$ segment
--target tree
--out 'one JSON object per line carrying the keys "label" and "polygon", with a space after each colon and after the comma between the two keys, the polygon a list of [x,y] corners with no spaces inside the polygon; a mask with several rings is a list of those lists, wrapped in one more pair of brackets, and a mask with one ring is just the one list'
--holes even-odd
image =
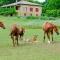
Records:
{"label": "tree", "polygon": [[48,0],[46,4],[48,5],[46,6],[48,10],[49,9],[60,9],[59,5],[60,7],[60,0]]}
{"label": "tree", "polygon": [[46,0],[46,1],[43,5],[43,14],[50,16],[55,16],[55,17],[60,15],[60,0]]}
{"label": "tree", "polygon": [[4,5],[16,2],[16,0],[0,0],[0,6],[3,5]]}

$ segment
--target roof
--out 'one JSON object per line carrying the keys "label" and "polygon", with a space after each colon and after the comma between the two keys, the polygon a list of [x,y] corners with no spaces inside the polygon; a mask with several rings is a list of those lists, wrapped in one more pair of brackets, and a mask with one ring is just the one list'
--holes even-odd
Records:
{"label": "roof", "polygon": [[28,5],[39,6],[39,4],[34,3],[26,1],[20,1],[18,2],[6,5],[0,6],[3,7],[13,6],[18,5]]}

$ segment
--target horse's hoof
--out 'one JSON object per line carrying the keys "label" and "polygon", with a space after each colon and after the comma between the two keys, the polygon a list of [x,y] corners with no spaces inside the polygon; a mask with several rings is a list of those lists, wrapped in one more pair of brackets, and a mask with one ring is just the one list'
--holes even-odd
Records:
{"label": "horse's hoof", "polygon": [[47,42],[50,44],[50,41]]}

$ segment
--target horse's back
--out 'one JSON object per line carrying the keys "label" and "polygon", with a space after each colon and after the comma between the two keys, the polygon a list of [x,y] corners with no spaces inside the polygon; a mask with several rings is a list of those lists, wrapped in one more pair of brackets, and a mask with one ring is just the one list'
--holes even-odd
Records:
{"label": "horse's back", "polygon": [[49,29],[53,29],[53,24],[49,22],[45,22],[43,25],[43,30],[46,31]]}

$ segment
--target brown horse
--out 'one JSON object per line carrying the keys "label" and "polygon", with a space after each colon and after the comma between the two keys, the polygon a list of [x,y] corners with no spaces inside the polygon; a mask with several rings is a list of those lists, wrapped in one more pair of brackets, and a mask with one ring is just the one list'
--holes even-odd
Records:
{"label": "brown horse", "polygon": [[23,28],[19,28],[16,24],[14,24],[11,29],[10,35],[12,40],[13,40],[13,45],[14,47],[16,42],[18,46],[18,41],[19,35],[21,39],[22,38],[24,34],[24,29]]}
{"label": "brown horse", "polygon": [[53,32],[54,30],[57,34],[58,36],[59,34],[57,26],[49,22],[45,22],[47,23],[44,23],[43,27],[44,35],[44,42],[45,40],[45,35],[46,33],[49,40],[49,44],[50,42],[50,34],[52,37],[52,42],[53,40]]}
{"label": "brown horse", "polygon": [[5,29],[5,27],[3,23],[4,22],[0,22],[0,27],[4,29]]}

